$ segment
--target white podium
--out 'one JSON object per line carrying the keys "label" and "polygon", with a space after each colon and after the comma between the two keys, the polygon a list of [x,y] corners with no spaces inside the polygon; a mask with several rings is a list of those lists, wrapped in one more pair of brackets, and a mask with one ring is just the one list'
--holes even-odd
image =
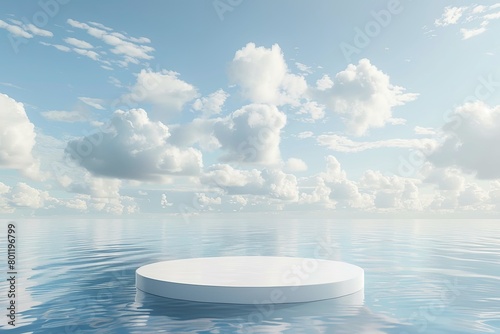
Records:
{"label": "white podium", "polygon": [[352,294],[364,289],[364,271],[360,267],[344,262],[306,258],[259,256],[233,256],[223,257],[192,258],[159,262],[146,265],[136,269],[136,287],[143,292],[163,297],[200,302],[243,304],[273,304],[307,302],[335,298]]}

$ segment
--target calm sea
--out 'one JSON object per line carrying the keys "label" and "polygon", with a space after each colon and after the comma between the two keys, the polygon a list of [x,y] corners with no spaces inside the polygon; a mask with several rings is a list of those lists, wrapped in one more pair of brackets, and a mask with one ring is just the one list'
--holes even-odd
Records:
{"label": "calm sea", "polygon": [[[188,223],[179,217],[156,220],[73,220],[67,219],[13,220],[16,226],[16,327],[7,326],[8,289],[7,278],[7,220],[2,221],[0,247],[2,329],[9,329],[13,333],[328,333],[440,333],[500,333],[500,220],[350,220],[299,218],[282,218],[270,215],[192,217]],[[265,255],[315,257],[350,262],[365,269],[365,291],[340,299],[301,304],[269,305],[265,307],[199,303],[166,299],[138,292],[135,287],[135,270],[142,265],[162,260],[223,255]]]}

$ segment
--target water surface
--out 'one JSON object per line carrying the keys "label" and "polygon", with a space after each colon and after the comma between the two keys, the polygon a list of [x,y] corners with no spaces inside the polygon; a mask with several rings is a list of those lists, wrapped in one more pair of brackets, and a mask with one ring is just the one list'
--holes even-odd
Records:
{"label": "water surface", "polygon": [[[296,218],[281,218],[277,216],[239,216],[193,217],[187,222],[181,218],[167,218],[159,220],[50,220],[16,220],[18,241],[17,326],[11,333],[313,333],[464,333],[500,333],[500,220],[351,220]],[[135,269],[145,264],[170,259],[227,255],[261,255],[315,257],[350,262],[365,269],[365,291],[341,299],[301,304],[273,305],[264,307],[198,303],[166,299],[138,292],[135,287]],[[0,305],[7,305],[6,285],[4,280],[0,297]],[[2,329],[11,329],[3,315]],[[1,238],[0,249],[6,250],[6,239]],[[1,223],[5,230],[8,220]],[[6,274],[6,264],[1,265]]]}

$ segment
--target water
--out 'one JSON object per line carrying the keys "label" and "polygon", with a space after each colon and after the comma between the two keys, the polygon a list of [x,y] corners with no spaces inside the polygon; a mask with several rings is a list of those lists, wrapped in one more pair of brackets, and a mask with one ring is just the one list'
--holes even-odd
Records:
{"label": "water", "polygon": [[[192,218],[188,224],[180,218],[157,220],[16,220],[18,241],[17,312],[16,327],[11,333],[306,333],[399,333],[500,333],[500,220],[352,220],[297,218],[281,218],[276,215]],[[225,255],[267,255],[313,257],[350,262],[365,269],[365,291],[342,299],[301,304],[275,305],[264,307],[198,303],[166,299],[136,292],[134,270],[147,263],[171,259]],[[6,238],[2,236],[0,246],[2,254],[2,271],[6,277]],[[3,310],[7,305],[6,283],[2,278],[0,301]],[[2,315],[2,329],[9,329],[6,316]],[[2,221],[3,235],[7,234],[7,221]]]}

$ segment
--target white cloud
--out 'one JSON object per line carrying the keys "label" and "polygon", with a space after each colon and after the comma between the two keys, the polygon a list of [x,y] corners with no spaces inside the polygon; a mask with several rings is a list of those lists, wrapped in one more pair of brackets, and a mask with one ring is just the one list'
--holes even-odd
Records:
{"label": "white cloud", "polygon": [[299,114],[306,114],[310,116],[310,120],[315,121],[324,118],[325,114],[325,106],[321,105],[314,101],[309,101],[307,102],[302,104],[298,113]]}
{"label": "white cloud", "polygon": [[44,111],[46,112],[41,112],[41,115],[45,118],[54,121],[73,123],[74,122],[85,122],[89,120],[89,115],[87,112],[81,111]]}
{"label": "white cloud", "polygon": [[139,211],[138,205],[133,198],[120,195],[120,189],[122,184],[121,180],[114,178],[106,178],[96,177],[85,171],[77,181],[73,181],[68,187],[68,190],[79,194],[74,199],[66,202],[66,206],[73,206],[74,209],[81,210],[93,210],[99,212],[117,215],[121,215],[125,213],[131,214]]}
{"label": "white cloud", "polygon": [[98,61],[100,57],[99,56],[95,51],[83,49],[75,48],[73,48],[73,51],[79,54],[87,57],[95,61]]}
{"label": "white cloud", "polygon": [[300,139],[303,139],[310,138],[314,136],[314,133],[310,131],[303,131],[305,132],[301,132],[296,136]]}
{"label": "white cloud", "polygon": [[192,175],[197,174],[202,166],[202,157],[200,152],[193,148],[182,149],[168,143],[169,133],[168,127],[160,122],[154,122],[149,119],[146,112],[141,109],[133,109],[128,111],[117,110],[111,119],[109,129],[105,132],[100,131],[91,135],[70,141],[66,148],[66,153],[79,164],[95,175],[125,179],[146,180],[161,180],[168,175]]}
{"label": "white cloud", "polygon": [[299,62],[295,62],[296,67],[300,70],[298,71],[304,72],[305,74],[305,75],[313,73],[312,69],[311,67]]}
{"label": "white cloud", "polygon": [[316,84],[316,88],[321,91],[327,90],[333,87],[333,82],[329,76],[325,74],[321,79],[317,80]]}
{"label": "white cloud", "polygon": [[82,49],[92,49],[93,47],[91,44],[85,41],[71,37],[69,37],[64,39],[65,42],[77,48]]}
{"label": "white cloud", "polygon": [[467,7],[453,7],[449,6],[445,8],[441,18],[435,20],[435,25],[438,26],[445,26],[449,25],[456,24],[458,21],[462,16]]}
{"label": "white cloud", "polygon": [[264,169],[261,174],[264,180],[268,191],[270,196],[280,200],[291,201],[297,201],[299,196],[299,191],[297,185],[297,181],[296,177],[292,174],[287,174],[281,171],[274,169],[270,170]]}
{"label": "white cloud", "polygon": [[483,5],[477,5],[473,8],[472,12],[476,14],[479,13],[481,13],[485,11],[487,7]]}
{"label": "white cloud", "polygon": [[166,208],[173,205],[173,203],[168,202],[167,197],[167,195],[166,194],[162,194],[161,197],[160,204],[162,208]]}
{"label": "white cloud", "polygon": [[315,177],[313,180],[313,190],[310,192],[303,192],[300,194],[299,203],[302,204],[318,204],[323,205],[327,208],[335,208],[335,202],[330,199],[331,189],[326,185],[324,180],[320,177]]}
{"label": "white cloud", "polygon": [[26,25],[22,24],[23,28],[31,32],[32,34],[44,37],[53,37],[53,33],[49,31],[39,28],[36,26],[30,23]]}
{"label": "white cloud", "polygon": [[164,70],[157,72],[150,70],[142,70],[137,76],[136,84],[131,88],[130,93],[125,95],[122,99],[125,104],[128,100],[132,104],[140,102],[145,102],[150,103],[158,109],[152,116],[161,120],[171,113],[180,111],[186,103],[194,99],[198,96],[198,92],[194,86],[183,81],[178,78],[179,73]]}
{"label": "white cloud", "polygon": [[[334,205],[338,208],[366,208],[372,206],[372,199],[368,196],[360,192],[358,187],[355,182],[348,179],[345,170],[342,169],[338,160],[333,156],[328,156],[325,158],[326,162],[326,168],[325,172],[319,173],[318,176],[322,181],[318,184],[321,186],[323,184],[330,189],[329,195],[330,205]],[[321,188],[314,190],[325,192]]]}
{"label": "white cloud", "polygon": [[296,158],[289,158],[285,163],[284,170],[288,172],[302,172],[307,170],[307,165],[302,159]]}
{"label": "white cloud", "polygon": [[7,196],[11,189],[12,188],[8,186],[1,182],[0,183],[0,213],[12,213],[16,210],[10,205],[8,197]]}
{"label": "white cloud", "polygon": [[420,198],[418,186],[417,185],[421,182],[415,179],[402,178],[396,175],[384,175],[378,171],[367,170],[363,175],[358,185],[374,197],[373,203],[377,209],[391,209],[422,210],[423,206]]}
{"label": "white cloud", "polygon": [[427,127],[428,128],[424,127],[416,126],[414,128],[414,133],[418,135],[436,135],[437,133],[435,129]]}
{"label": "white cloud", "polygon": [[87,203],[84,199],[80,198],[76,198],[65,201],[65,205],[66,207],[74,210],[83,211],[87,211],[88,209]]}
{"label": "white cloud", "polygon": [[264,184],[264,180],[261,175],[260,171],[256,169],[248,170],[238,170],[227,164],[218,164],[211,166],[201,175],[200,179],[201,183],[218,188],[221,188],[231,194],[252,193],[258,193]]}
{"label": "white cloud", "polygon": [[491,203],[497,211],[500,211],[500,179],[496,181],[492,182],[490,186],[490,190],[488,194]]}
{"label": "white cloud", "polygon": [[486,32],[490,21],[495,20],[500,18],[500,12],[497,12],[498,4],[488,6],[482,5],[477,5],[457,7],[446,7],[444,12],[441,18],[435,21],[435,25],[441,27],[451,25],[456,25],[461,26],[460,31],[463,40],[470,39]]}
{"label": "white cloud", "polygon": [[[430,161],[439,167],[456,166],[467,172],[474,172],[479,179],[493,179],[500,178],[500,148],[498,144],[500,141],[500,104],[492,108],[483,102],[475,102],[473,103],[467,103],[455,110],[452,116],[454,120],[446,124],[443,128],[446,138],[429,157]],[[460,121],[458,124],[456,120]]]}
{"label": "white cloud", "polygon": [[465,179],[461,172],[456,168],[433,168],[429,166],[424,173],[425,175],[424,182],[432,183],[437,185],[439,190],[462,191],[465,185]]}
{"label": "white cloud", "polygon": [[392,85],[389,76],[385,74],[370,63],[369,59],[361,59],[357,65],[350,64],[345,70],[337,73],[333,81],[333,86],[329,89],[313,92],[313,95],[317,95],[318,99],[326,104],[331,110],[340,115],[346,124],[349,132],[356,135],[363,135],[371,128],[375,128],[383,126],[392,119],[392,108],[413,100],[417,97],[417,94],[408,93],[404,93],[404,88]]}
{"label": "white cloud", "polygon": [[20,182],[10,189],[9,198],[12,205],[16,207],[25,207],[29,208],[36,209],[44,207],[45,202],[52,199],[46,191],[41,191],[37,189],[33,188],[25,183]]}
{"label": "white cloud", "polygon": [[230,203],[233,203],[238,204],[243,207],[247,205],[248,204],[248,200],[245,196],[239,195],[232,195],[234,196],[230,196]]}
{"label": "white cloud", "polygon": [[36,162],[32,155],[32,150],[35,144],[35,139],[36,135],[34,130],[34,126],[27,117],[23,104],[18,102],[6,95],[0,93],[0,124],[0,167],[23,169],[27,168]]}
{"label": "white cloud", "polygon": [[2,20],[0,20],[0,28],[7,30],[8,32],[17,37],[28,38],[33,38],[33,35],[28,32],[20,26],[16,25],[13,25],[9,24]]}
{"label": "white cloud", "polygon": [[483,19],[485,19],[487,21],[496,20],[494,19],[499,19],[500,17],[500,12],[494,12],[496,13],[492,13],[484,15]]}
{"label": "white cloud", "polygon": [[285,201],[294,201],[298,200],[298,194],[297,180],[295,176],[291,174],[287,174],[277,169],[264,169],[260,171],[256,169],[248,170],[238,170],[227,164],[218,164],[212,166],[202,175],[200,179],[203,184],[213,187],[226,194],[233,195],[251,194],[254,195],[266,195],[272,198]]}
{"label": "white cloud", "polygon": [[356,152],[360,152],[365,150],[383,148],[409,148],[430,150],[437,145],[436,140],[427,138],[419,139],[394,139],[374,141],[371,142],[367,141],[355,141],[343,136],[331,134],[327,135],[321,135],[316,138],[319,144],[335,151],[349,153]]}
{"label": "white cloud", "polygon": [[269,49],[262,47],[256,47],[254,43],[248,43],[245,47],[237,51],[229,67],[229,77],[231,81],[239,86],[242,96],[254,103],[266,103],[278,105],[288,104],[297,105],[299,100],[308,88],[304,77],[296,75],[290,73],[279,45],[275,44]]}
{"label": "white cloud", "polygon": [[105,108],[102,106],[103,100],[95,98],[83,97],[79,97],[78,99],[88,105],[96,109],[100,110],[104,110]]}
{"label": "white cloud", "polygon": [[281,129],[286,125],[286,115],[274,106],[262,104],[251,104],[243,107],[224,117],[208,119],[195,119],[190,123],[172,128],[172,143],[182,146],[187,147],[197,144],[204,150],[212,151],[219,148],[222,154],[218,159],[223,162],[232,162],[265,165],[276,165],[280,163],[280,153]]}
{"label": "white cloud", "polygon": [[35,35],[45,37],[53,37],[53,33],[49,31],[39,28],[31,23],[25,24],[22,22],[17,20],[9,19],[12,24],[7,23],[0,19],[0,28],[7,30],[8,32],[17,37],[26,38],[33,38]]}
{"label": "white cloud", "polygon": [[208,196],[204,193],[195,193],[196,199],[198,203],[202,206],[206,206],[209,207],[212,205],[221,205],[222,202],[221,197],[216,196],[214,197],[210,197]]}
{"label": "white cloud", "polygon": [[201,99],[196,99],[193,105],[193,109],[197,111],[201,111],[204,116],[208,117],[215,114],[220,114],[222,111],[222,107],[229,96],[229,94],[223,90],[220,89],[206,97],[202,97]]}
{"label": "white cloud", "polygon": [[51,46],[55,48],[60,51],[65,52],[70,52],[72,49],[67,46],[58,44],[53,44],[42,41],[40,41],[40,45],[41,44],[45,46]]}
{"label": "white cloud", "polygon": [[154,58],[150,53],[154,51],[154,48],[144,44],[151,43],[149,39],[143,37],[139,38],[130,37],[120,33],[113,32],[106,27],[94,22],[91,25],[71,19],[67,19],[67,23],[73,27],[85,30],[90,35],[100,40],[111,47],[111,53],[115,54],[122,57],[122,59],[118,61],[112,61],[115,63],[125,67],[129,65],[129,63],[138,64],[142,61],[146,61]]}
{"label": "white cloud", "polygon": [[406,119],[402,118],[389,118],[387,121],[388,124],[395,125],[405,125],[407,121]]}
{"label": "white cloud", "polygon": [[463,191],[459,194],[458,199],[458,204],[461,206],[471,206],[487,202],[488,197],[488,193],[483,189],[476,184],[468,184]]}
{"label": "white cloud", "polygon": [[460,29],[460,31],[464,40],[474,37],[483,33],[487,30],[486,29],[485,27],[479,27],[481,28],[470,29],[466,29],[464,28]]}
{"label": "white cloud", "polygon": [[226,152],[221,158],[221,161],[226,162],[254,163],[266,165],[272,165],[280,162],[280,151],[279,146],[281,138],[280,135],[281,129],[286,125],[286,115],[274,106],[259,104],[252,104],[243,107],[224,118],[216,120],[213,126],[213,134],[220,144],[220,148]]}

